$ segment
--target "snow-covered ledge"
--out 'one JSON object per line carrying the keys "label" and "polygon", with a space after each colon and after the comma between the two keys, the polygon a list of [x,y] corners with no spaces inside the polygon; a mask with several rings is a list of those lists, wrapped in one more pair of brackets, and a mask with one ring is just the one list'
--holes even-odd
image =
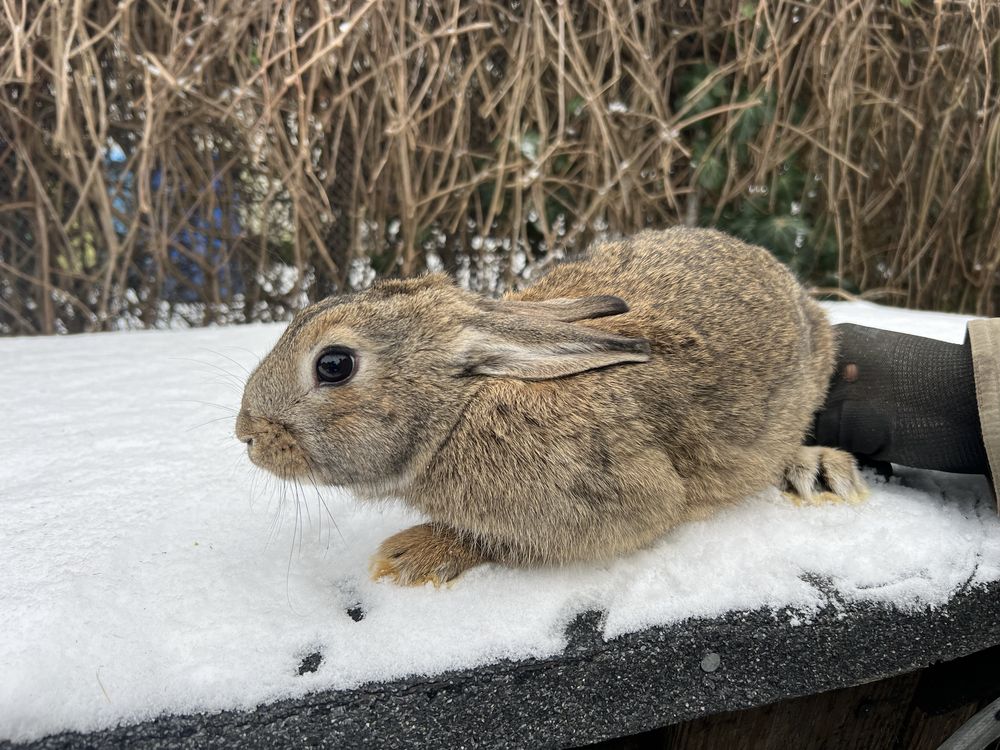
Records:
{"label": "snow-covered ledge", "polygon": [[760,610],[657,626],[605,641],[599,631],[599,613],[583,613],[569,625],[567,649],[556,655],[366,685],[348,690],[330,690],[264,705],[253,711],[174,716],[87,734],[62,732],[30,744],[32,748],[116,747],[199,748],[207,747],[403,747],[478,748],[568,747],[637,732],[719,712],[755,707],[783,699],[857,684],[913,670],[1000,643],[1000,586],[993,583],[956,594],[948,604],[923,611],[900,611],[884,605],[833,605],[816,614],[808,626],[791,626],[789,614]]}
{"label": "snow-covered ledge", "polygon": [[[415,520],[401,509],[363,507],[335,493],[303,496],[252,476],[225,408],[239,403],[238,376],[275,340],[281,327],[253,326],[221,329],[103,334],[65,338],[0,340],[0,402],[7,421],[0,443],[0,739],[57,746],[141,738],[197,747],[209,740],[326,738],[333,747],[351,740],[377,745],[405,731],[408,741],[479,737],[481,745],[572,744],[887,676],[1000,643],[1000,525],[984,480],[909,471],[875,488],[865,504],[794,507],[775,492],[765,493],[706,522],[680,528],[653,548],[611,564],[525,572],[487,566],[471,571],[450,588],[403,589],[367,580],[367,557],[382,538]],[[961,341],[965,318],[843,303],[829,305],[832,317]]]}

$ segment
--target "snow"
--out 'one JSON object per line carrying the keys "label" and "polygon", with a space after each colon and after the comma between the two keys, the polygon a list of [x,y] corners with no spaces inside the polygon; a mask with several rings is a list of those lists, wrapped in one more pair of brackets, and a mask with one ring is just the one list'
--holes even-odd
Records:
{"label": "snow", "polygon": [[[565,647],[564,627],[580,610],[603,609],[606,638],[656,624],[766,605],[793,626],[806,627],[833,587],[842,601],[876,601],[907,609],[944,604],[959,587],[1000,579],[1000,525],[984,479],[915,472],[874,487],[865,504],[798,507],[771,490],[709,520],[679,528],[650,549],[611,563],[524,571],[483,565],[448,587],[405,589],[367,579],[367,560],[382,538],[418,520],[398,506],[363,506],[332,489],[306,498],[253,470],[231,431],[244,371],[277,340],[280,324],[224,328],[0,340],[0,401],[6,420],[0,435],[0,698],[0,739],[29,740],[64,729],[90,730],[172,713],[240,708],[314,691],[517,658],[557,654]],[[961,341],[966,317],[893,310],[864,303],[830,303],[832,318]],[[318,651],[324,657],[315,673],[297,674],[303,658]],[[358,622],[347,611],[357,607],[365,614]]]}

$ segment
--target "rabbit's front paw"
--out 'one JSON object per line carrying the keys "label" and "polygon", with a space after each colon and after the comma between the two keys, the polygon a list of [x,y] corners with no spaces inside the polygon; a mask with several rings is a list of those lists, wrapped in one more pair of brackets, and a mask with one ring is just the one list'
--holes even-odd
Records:
{"label": "rabbit's front paw", "polygon": [[845,501],[853,503],[859,502],[868,496],[868,488],[858,472],[854,459],[849,453],[835,448],[815,446],[802,446],[792,462],[784,471],[785,494],[796,503],[836,502]]}
{"label": "rabbit's front paw", "polygon": [[452,529],[434,524],[422,524],[393,535],[384,541],[371,561],[371,573],[374,581],[388,576],[395,583],[401,585],[421,585],[429,581],[439,586],[452,580],[468,569],[484,561],[482,555],[475,550]]}

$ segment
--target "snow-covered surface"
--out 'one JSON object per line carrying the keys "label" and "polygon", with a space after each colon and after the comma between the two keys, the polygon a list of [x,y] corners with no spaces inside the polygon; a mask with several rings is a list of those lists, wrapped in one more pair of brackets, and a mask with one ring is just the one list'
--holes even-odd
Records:
{"label": "snow-covered surface", "polygon": [[[26,740],[64,729],[87,730],[179,712],[249,707],[282,697],[511,658],[551,655],[564,648],[564,626],[579,610],[606,609],[606,637],[693,616],[716,616],[732,609],[771,606],[793,626],[808,626],[810,613],[828,601],[815,583],[827,580],[844,600],[891,602],[902,608],[941,604],[960,586],[1000,579],[1000,525],[983,480],[916,473],[903,483],[878,484],[865,504],[794,507],[773,490],[704,522],[679,528],[653,548],[613,563],[544,570],[474,569],[449,588],[405,589],[367,579],[367,559],[382,538],[417,520],[402,508],[362,506],[332,490],[322,493],[330,515],[316,497],[302,498],[253,472],[231,430],[244,372],[278,337],[281,325],[181,331],[116,333],[63,338],[0,340],[0,593],[0,738]],[[966,318],[898,311],[856,302],[828,305],[835,322],[850,321],[961,341]],[[324,658],[316,673],[297,674],[303,656],[319,651]],[[357,606],[365,615],[357,622],[346,611]]]}

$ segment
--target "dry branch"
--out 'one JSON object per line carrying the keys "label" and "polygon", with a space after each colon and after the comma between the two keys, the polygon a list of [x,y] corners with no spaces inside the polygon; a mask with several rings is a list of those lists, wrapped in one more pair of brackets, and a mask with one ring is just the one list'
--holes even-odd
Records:
{"label": "dry branch", "polygon": [[[989,0],[774,0],[666,3],[629,0],[361,1],[141,0],[0,0],[0,333],[33,333],[284,317],[309,298],[370,283],[374,276],[446,267],[471,286],[494,291],[523,282],[557,256],[582,249],[596,237],[679,223],[717,223],[735,231],[751,196],[775,216],[803,211],[811,223],[786,259],[811,280],[845,294],[869,292],[903,304],[998,314],[1000,289],[1000,7]],[[787,196],[785,175],[792,165],[810,176],[797,195]]]}

